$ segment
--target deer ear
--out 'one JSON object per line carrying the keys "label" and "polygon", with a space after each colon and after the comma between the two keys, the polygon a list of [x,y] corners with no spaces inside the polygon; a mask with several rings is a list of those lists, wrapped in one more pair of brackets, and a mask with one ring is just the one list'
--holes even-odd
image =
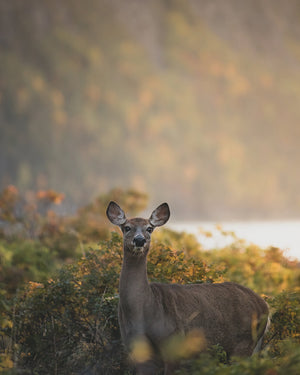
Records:
{"label": "deer ear", "polygon": [[157,226],[161,226],[165,224],[168,220],[170,216],[170,212],[169,207],[167,203],[163,203],[154,210],[151,215],[149,220],[150,224],[156,227]]}
{"label": "deer ear", "polygon": [[119,226],[125,223],[126,221],[126,217],[124,212],[119,206],[119,205],[112,201],[111,201],[108,206],[106,212],[106,214],[109,220],[114,224]]}

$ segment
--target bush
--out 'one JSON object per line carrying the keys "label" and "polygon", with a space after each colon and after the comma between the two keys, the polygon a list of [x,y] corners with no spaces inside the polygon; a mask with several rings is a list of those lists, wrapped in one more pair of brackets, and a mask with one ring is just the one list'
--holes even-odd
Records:
{"label": "bush", "polygon": [[181,375],[242,375],[240,374],[247,375],[298,375],[300,367],[300,345],[296,344],[291,341],[281,342],[281,355],[278,359],[265,352],[253,356],[249,358],[239,358],[228,364],[219,361],[218,357],[208,353],[202,354],[198,360],[188,362],[184,364],[182,369],[176,371],[176,374]]}
{"label": "bush", "polygon": [[285,290],[292,290],[299,285],[300,277],[300,270],[299,265],[296,261],[292,261],[283,256],[283,251],[274,247],[264,250],[255,245],[248,245],[238,240],[237,242],[220,250],[208,251],[202,254],[204,259],[208,262],[218,265],[224,272],[224,276],[225,280],[239,283],[249,287],[259,293],[269,295],[275,295]]}
{"label": "bush", "polygon": [[14,335],[16,337],[18,362],[19,367],[40,374],[78,374],[88,370],[103,374],[121,373],[122,361],[120,360],[123,356],[117,320],[117,307],[118,301],[117,288],[120,269],[120,240],[119,236],[114,236],[108,243],[101,245],[99,251],[91,250],[77,263],[64,267],[55,278],[44,283],[31,283],[23,296],[19,298],[16,305]]}
{"label": "bush", "polygon": [[296,291],[294,292],[284,292],[268,300],[271,310],[272,315],[270,328],[269,329],[266,340],[268,349],[273,356],[277,356],[282,355],[282,342],[288,339],[292,339],[296,343],[300,343],[300,293]]}
{"label": "bush", "polygon": [[[76,263],[64,267],[53,280],[42,283],[30,283],[24,294],[17,299],[14,320],[14,334],[19,367],[41,374],[57,373],[61,374],[80,373],[87,369],[103,374],[112,374],[126,371],[127,367],[121,343],[117,319],[118,289],[118,283],[122,259],[122,240],[118,234],[113,233],[110,241],[103,241],[98,250],[90,250],[86,252],[86,256]],[[203,262],[188,257],[181,251],[176,252],[171,249],[156,245],[150,255],[149,266],[149,277],[155,281],[200,282],[218,277],[218,274],[207,268]]]}
{"label": "bush", "polygon": [[[117,318],[118,286],[122,260],[122,239],[115,231],[110,235],[107,221],[104,217],[104,209],[109,201],[120,194],[126,206],[133,214],[144,206],[148,196],[136,192],[115,190],[97,199],[95,203],[84,208],[73,218],[62,218],[45,208],[62,196],[50,191],[37,195],[38,202],[37,211],[32,205],[25,211],[24,201],[20,198],[16,189],[10,188],[0,198],[0,215],[9,225],[22,224],[22,237],[20,232],[6,236],[3,230],[0,242],[0,369],[10,375],[21,374],[79,374],[120,374],[131,373],[121,342]],[[299,374],[300,362],[299,282],[300,278],[299,265],[285,258],[281,249],[271,248],[265,251],[254,245],[248,245],[237,238],[234,244],[217,251],[203,251],[194,236],[163,229],[154,233],[148,264],[148,276],[151,281],[185,283],[219,282],[225,280],[234,281],[250,287],[260,294],[264,293],[272,313],[272,323],[266,339],[264,351],[259,355],[228,364],[222,348],[216,347],[196,360],[186,360],[178,374],[265,374],[270,375],[283,374],[288,371],[290,375]],[[98,238],[103,238],[97,250],[87,246]]]}
{"label": "bush", "polygon": [[58,267],[58,263],[56,253],[43,245],[39,241],[27,240],[20,240],[9,243],[0,239],[0,288],[4,289],[11,295],[22,285],[27,282],[32,281],[45,281],[54,270]]}
{"label": "bush", "polygon": [[[111,240],[102,242],[97,250],[89,249],[83,258],[73,264],[64,266],[54,278],[42,283],[29,283],[25,292],[17,298],[10,320],[14,322],[12,330],[8,327],[4,330],[7,335],[14,338],[12,358],[17,358],[17,363],[20,370],[38,374],[84,374],[86,370],[90,374],[118,374],[130,371],[121,342],[117,319],[118,291],[118,283],[122,259],[122,238],[116,233],[112,233]],[[282,363],[294,374],[299,362],[299,298],[295,293],[283,293],[276,297],[269,297],[268,301],[273,311],[272,325],[267,340],[267,346],[262,357],[258,356],[236,362],[231,365],[227,364],[221,348],[215,348],[214,355],[203,354],[198,360],[186,361],[178,374],[219,374],[257,374],[262,373],[277,374]],[[213,282],[223,279],[223,273],[202,261],[201,256],[193,257],[182,251],[175,251],[171,248],[155,242],[149,255],[148,274],[151,281],[176,282],[182,283],[193,282]],[[292,355],[286,351],[287,345],[292,345],[297,349]],[[295,344],[282,344],[287,338],[293,339]]]}

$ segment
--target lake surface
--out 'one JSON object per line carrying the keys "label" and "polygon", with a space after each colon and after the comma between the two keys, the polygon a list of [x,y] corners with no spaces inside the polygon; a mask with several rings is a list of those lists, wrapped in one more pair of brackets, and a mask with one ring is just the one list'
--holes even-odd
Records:
{"label": "lake surface", "polygon": [[[272,246],[282,249],[287,257],[300,259],[300,221],[245,221],[241,222],[225,222],[220,224],[222,230],[234,232],[237,237],[265,248]],[[221,248],[233,242],[233,238],[230,236],[223,236],[216,226],[216,223],[210,222],[180,222],[167,224],[169,228],[178,231],[183,231],[194,234],[205,249]],[[211,232],[213,237],[208,237],[201,233],[201,230]]]}

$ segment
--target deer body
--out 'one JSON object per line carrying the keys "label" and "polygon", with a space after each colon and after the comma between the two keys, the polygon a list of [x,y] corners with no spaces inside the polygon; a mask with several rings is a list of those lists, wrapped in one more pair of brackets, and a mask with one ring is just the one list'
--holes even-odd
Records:
{"label": "deer body", "polygon": [[228,282],[216,284],[193,284],[185,285],[171,284],[149,283],[147,276],[147,254],[149,250],[151,234],[155,227],[163,225],[169,219],[169,209],[167,204],[163,204],[154,211],[149,220],[137,218],[128,220],[120,207],[112,201],[107,210],[107,215],[111,222],[121,227],[124,237],[124,255],[119,287],[120,298],[119,305],[119,323],[123,342],[129,352],[134,352],[135,345],[146,346],[146,353],[142,351],[140,357],[132,353],[138,375],[155,374],[163,362],[165,366],[165,374],[172,374],[172,361],[165,357],[164,348],[174,335],[184,336],[192,332],[201,333],[203,340],[199,340],[199,352],[205,346],[220,344],[229,356],[235,355],[248,356],[252,354],[258,341],[262,338],[267,325],[268,309],[266,302],[251,290],[238,284]]}

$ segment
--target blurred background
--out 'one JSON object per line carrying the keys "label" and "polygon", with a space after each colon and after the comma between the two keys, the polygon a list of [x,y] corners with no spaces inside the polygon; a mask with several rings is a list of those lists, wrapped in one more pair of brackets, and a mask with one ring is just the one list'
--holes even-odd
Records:
{"label": "blurred background", "polygon": [[207,220],[250,219],[291,219],[300,217],[300,146],[300,0],[209,1],[201,0],[63,0],[11,0],[0,2],[0,189],[12,184],[23,192],[51,189],[65,194],[65,211],[77,209],[114,187],[131,188],[149,194],[149,205],[168,201],[176,219]]}
{"label": "blurred background", "polygon": [[300,359],[299,339],[300,229],[300,0],[0,0],[0,372],[8,375],[25,374],[126,374],[129,366],[122,349],[117,319],[118,286],[122,254],[122,240],[104,214],[110,200],[117,201],[128,216],[147,215],[162,202],[168,202],[171,210],[171,221],[154,233],[148,265],[149,279],[153,281],[187,283],[233,281],[249,287],[267,299],[273,315],[267,349],[262,356],[224,366],[225,353],[216,345],[216,358],[207,359],[193,372],[188,362],[188,373],[249,374],[261,373],[298,375]]}

